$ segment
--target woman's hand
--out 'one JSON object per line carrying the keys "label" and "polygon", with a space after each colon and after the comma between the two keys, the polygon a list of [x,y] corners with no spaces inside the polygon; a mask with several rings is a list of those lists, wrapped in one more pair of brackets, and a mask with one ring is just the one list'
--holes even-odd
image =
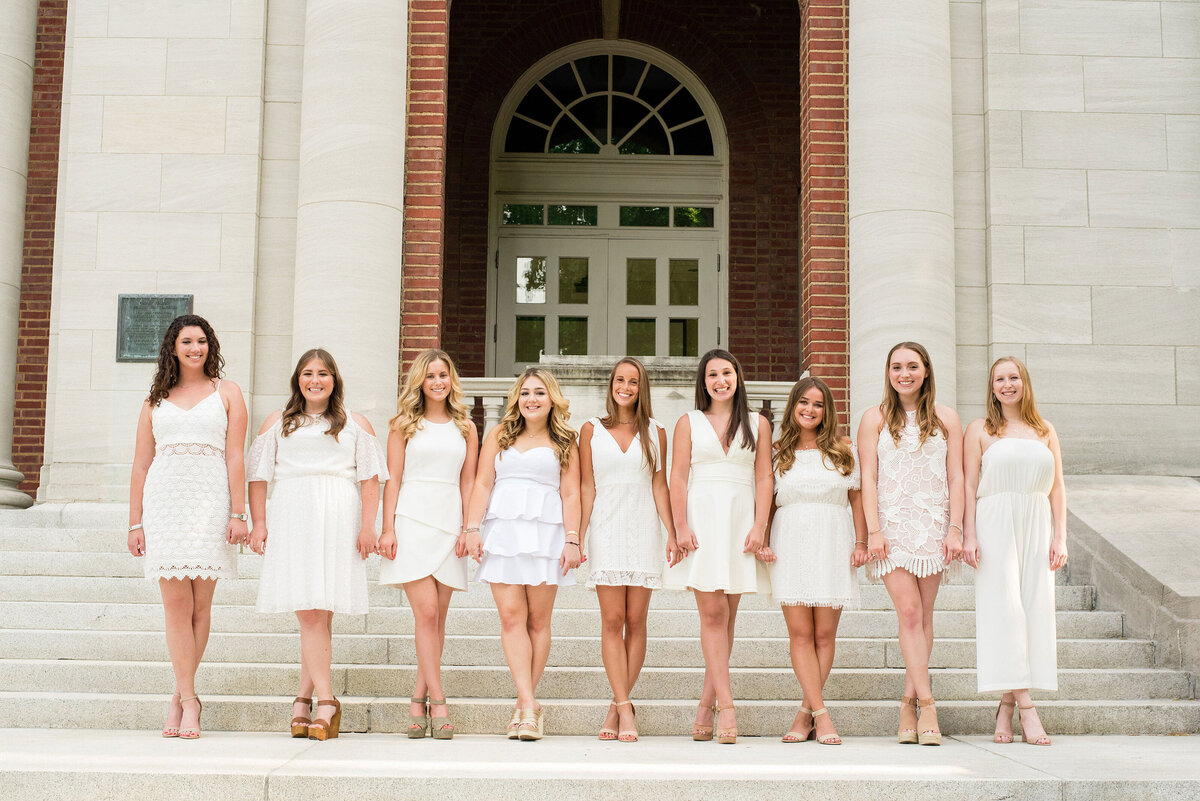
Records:
{"label": "woman's hand", "polygon": [[481,560],[482,556],[482,539],[479,530],[468,530],[464,532],[465,541],[464,542],[466,554],[472,557],[478,564]]}
{"label": "woman's hand", "polygon": [[360,531],[358,536],[357,547],[360,557],[364,560],[375,551],[377,544],[377,538],[374,531],[373,526],[364,526]]}
{"label": "woman's hand", "polygon": [[375,551],[380,556],[389,560],[394,560],[397,552],[397,541],[394,530],[384,530],[378,540]]}
{"label": "woman's hand", "polygon": [[889,553],[889,549],[886,540],[881,531],[877,531],[868,534],[867,551],[867,562],[880,561],[886,559]]}
{"label": "woman's hand", "polygon": [[765,564],[770,564],[775,562],[777,557],[769,545],[764,545],[754,552],[757,559]]}
{"label": "woman's hand", "polygon": [[1068,555],[1065,536],[1061,537],[1055,537],[1052,541],[1050,548],[1049,557],[1050,567],[1052,571],[1056,571],[1067,564]]}
{"label": "woman's hand", "polygon": [[675,536],[669,536],[666,545],[666,558],[668,567],[672,567],[682,561],[687,555],[685,551],[679,547]]}
{"label": "woman's hand", "polygon": [[143,529],[140,527],[128,533],[127,546],[130,553],[136,557],[141,557],[145,555],[145,538]]}
{"label": "woman's hand", "polygon": [[960,529],[956,526],[951,526],[943,542],[943,556],[945,564],[949,565],[963,557],[963,537]]}
{"label": "woman's hand", "polygon": [[226,531],[225,537],[228,544],[239,545],[247,542],[249,535],[247,524],[245,521],[235,518],[230,518]]}
{"label": "woman's hand", "polygon": [[767,546],[766,527],[754,527],[748,533],[744,541],[743,553],[749,553],[757,555],[760,550]]}
{"label": "woman's hand", "polygon": [[851,563],[852,567],[857,568],[861,567],[867,563],[868,559],[868,551],[866,542],[857,542],[851,555]]}
{"label": "woman's hand", "polygon": [[966,536],[964,540],[962,552],[962,560],[971,567],[977,569],[979,562],[979,552],[976,538],[973,536]]}
{"label": "woman's hand", "polygon": [[261,555],[264,553],[268,535],[265,525],[256,521],[249,535],[249,546],[254,553]]}
{"label": "woman's hand", "polygon": [[564,576],[572,569],[578,568],[582,562],[582,556],[580,550],[580,546],[573,543],[567,542],[563,549],[559,564]]}
{"label": "woman's hand", "polygon": [[466,535],[465,531],[461,531],[456,540],[454,551],[456,558],[462,558],[467,555],[466,542]]}
{"label": "woman's hand", "polygon": [[697,538],[693,530],[685,524],[681,525],[677,524],[676,531],[676,540],[677,546],[682,552],[681,559],[686,557],[690,552],[697,550],[700,546]]}

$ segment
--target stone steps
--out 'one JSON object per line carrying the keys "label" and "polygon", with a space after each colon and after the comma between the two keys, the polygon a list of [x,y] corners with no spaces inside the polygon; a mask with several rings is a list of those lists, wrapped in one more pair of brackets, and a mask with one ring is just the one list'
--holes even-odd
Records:
{"label": "stone steps", "polygon": [[[167,659],[166,643],[160,632],[12,629],[0,630],[0,652],[7,658],[45,658],[146,660]],[[1058,644],[1059,668],[1140,668],[1153,666],[1154,643],[1147,640],[1059,639]],[[291,634],[217,633],[211,635],[205,655],[206,661],[283,662],[296,658],[299,638]],[[334,636],[333,651],[336,661],[354,664],[416,664],[413,636],[374,634],[343,634]],[[903,663],[897,639],[838,637],[834,667],[903,667]],[[487,636],[462,635],[446,636],[442,663],[460,665],[505,665],[499,634]],[[787,637],[759,638],[737,637],[729,662],[735,667],[789,667]],[[645,665],[656,667],[690,667],[703,665],[698,637],[656,637],[648,643]],[[554,638],[548,665],[585,667],[599,665],[600,645],[599,636]],[[975,661],[975,640],[964,638],[938,638],[931,652],[930,666],[934,668],[972,668]]]}
{"label": "stone steps", "polygon": [[[170,663],[161,661],[29,659],[0,659],[0,687],[15,692],[61,691],[169,694],[175,685]],[[1038,692],[1039,698],[1068,700],[1181,699],[1190,693],[1188,672],[1133,667],[1129,669],[1060,669],[1058,693]],[[283,695],[299,682],[299,666],[294,663],[217,662],[206,660],[198,672],[197,685],[210,694],[251,695]],[[416,666],[334,664],[332,674],[334,692],[340,696],[388,696],[405,693],[415,680]],[[892,701],[902,693],[904,675],[900,668],[844,668],[832,672],[823,695],[829,700]],[[444,666],[442,678],[449,694],[456,698],[505,698],[514,690],[506,667],[498,665],[474,666]],[[738,700],[800,700],[801,692],[791,668],[734,668],[730,669],[734,695]],[[549,667],[539,685],[539,698],[604,698],[609,688],[602,667]],[[703,680],[703,667],[644,667],[634,694],[637,699],[692,699]],[[974,668],[951,668],[936,671],[935,683],[938,700],[979,700]]]}
{"label": "stone steps", "polygon": [[[159,603],[113,603],[0,601],[0,628],[72,629],[162,631],[164,614]],[[252,607],[213,605],[212,631],[216,632],[296,633],[300,629],[293,615],[256,613]],[[1123,615],[1117,611],[1059,611],[1056,616],[1058,637],[1066,639],[1109,639],[1123,636]],[[369,633],[412,634],[414,626],[413,617],[408,607],[375,608],[366,616],[337,615],[334,619],[334,633]],[[839,637],[896,637],[896,616],[891,610],[852,610],[842,614]],[[451,605],[447,618],[448,635],[490,635],[499,631],[499,617],[494,607],[463,608]],[[647,619],[648,636],[699,636],[699,620],[695,610],[657,609]],[[786,628],[780,610],[740,610],[737,621],[737,636],[756,637],[785,636]],[[585,636],[598,633],[599,622],[596,609],[558,608],[553,615],[552,630],[556,636]],[[964,610],[941,610],[934,612],[934,629],[938,637],[973,637],[975,632],[975,612]]]}

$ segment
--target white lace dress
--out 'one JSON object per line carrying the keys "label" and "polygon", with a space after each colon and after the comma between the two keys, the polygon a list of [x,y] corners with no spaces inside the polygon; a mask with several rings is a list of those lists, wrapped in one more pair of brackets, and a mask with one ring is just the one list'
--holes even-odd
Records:
{"label": "white lace dress", "polygon": [[366,567],[356,548],[362,517],[359,481],[387,478],[386,459],[378,440],[360,427],[348,413],[346,424],[336,439],[326,433],[330,423],[321,416],[283,437],[280,421],[253,441],[247,468],[247,481],[274,481],[266,515],[267,539],[256,609],[260,612],[287,612],[316,609],[364,615],[368,610]]}
{"label": "white lace dress", "polygon": [[398,546],[394,560],[382,559],[378,583],[392,585],[400,585],[430,576],[455,590],[465,590],[467,586],[467,559],[455,556],[455,548],[462,525],[461,473],[466,455],[466,441],[453,421],[437,423],[422,419],[421,426],[406,443],[403,469],[393,522]]}
{"label": "white lace dress", "polygon": [[152,410],[151,419],[156,451],[144,484],[142,521],[146,544],[144,566],[146,579],[216,579],[237,576],[237,548],[224,540],[231,508],[228,476],[224,453],[228,420],[218,389],[190,409],[184,409],[164,399]]}
{"label": "white lace dress", "polygon": [[[652,489],[653,473],[644,456],[640,437],[636,435],[625,452],[598,418],[592,418],[591,455],[596,492],[585,543],[591,570],[587,586],[636,586],[656,589],[662,586],[665,540]],[[649,430],[654,453],[658,450],[658,432],[664,427],[652,418]]]}
{"label": "white lace dress", "polygon": [[943,544],[949,528],[949,501],[946,465],[947,443],[939,429],[921,445],[915,411],[909,411],[898,444],[894,442],[885,425],[880,431],[877,446],[878,468],[877,490],[879,525],[889,548],[889,556],[885,559],[867,563],[867,577],[874,581],[900,567],[918,578],[941,573],[946,578]]}
{"label": "white lace dress", "polygon": [[774,601],[785,606],[801,605],[856,609],[859,605],[859,585],[856,569],[849,563],[854,547],[855,534],[848,492],[860,489],[860,473],[856,451],[853,470],[850,475],[843,475],[818,449],[798,450],[792,468],[776,478],[775,493],[778,506],[772,525],[770,543],[777,559],[769,568]]}

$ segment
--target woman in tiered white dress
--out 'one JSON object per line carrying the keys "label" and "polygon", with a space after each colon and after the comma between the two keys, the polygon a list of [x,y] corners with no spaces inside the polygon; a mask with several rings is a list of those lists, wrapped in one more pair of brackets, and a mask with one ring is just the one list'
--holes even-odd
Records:
{"label": "woman in tiered white dress", "polygon": [[890,349],[885,365],[885,389],[883,403],[864,412],[857,437],[861,467],[863,508],[869,528],[867,574],[871,580],[883,580],[898,615],[900,648],[906,666],[905,689],[901,702],[898,742],[907,744],[940,745],[941,737],[930,682],[928,662],[933,643],[933,611],[938,589],[950,564],[961,558],[963,538],[962,428],[955,410],[935,402],[935,384],[931,361],[925,348],[916,342],[902,342]]}
{"label": "woman in tiered white dress", "polygon": [[737,731],[729,675],[729,661],[740,594],[770,591],[767,570],[758,557],[765,544],[773,488],[769,423],[761,415],[751,414],[741,367],[729,352],[715,348],[699,359],[695,392],[696,408],[680,419],[674,431],[670,491],[677,546],[685,557],[667,572],[667,586],[693,589],[700,618],[701,645],[705,663],[705,678],[692,734],[694,740],[712,740],[715,728],[719,743],[736,743]]}
{"label": "woman in tiered white dress", "polygon": [[652,417],[649,379],[641,361],[628,356],[617,363],[609,374],[606,402],[607,416],[590,420],[581,428],[579,444],[581,469],[581,544],[585,543],[591,565],[588,587],[596,591],[602,618],[601,655],[614,697],[598,738],[632,743],[638,739],[633,705],[629,697],[644,662],[647,641],[646,618],[652,592],[661,587],[664,564],[663,528],[667,531],[666,553],[675,553],[675,538],[665,471],[666,436],[664,427]]}
{"label": "woman in tiered white dress", "polygon": [[200,735],[201,702],[196,696],[195,675],[208,640],[213,596],[218,578],[237,578],[236,545],[247,538],[243,456],[248,413],[238,385],[220,379],[223,363],[217,338],[207,320],[191,314],[175,318],[164,335],[150,392],[138,420],[130,487],[128,548],[134,556],[144,558],[145,578],[158,582],[164,606],[166,639],[176,682],[162,736],[194,739]]}
{"label": "woman in tiered white dress", "polygon": [[802,742],[814,736],[820,744],[834,745],[842,743],[823,703],[822,692],[833,662],[837,629],[842,609],[859,607],[857,568],[866,562],[866,523],[860,497],[860,475],[853,443],[838,436],[838,413],[832,391],[821,379],[807,376],[795,384],[789,395],[774,451],[776,509],[773,516],[767,557],[774,600],[781,604],[789,635],[792,665],[802,689],[804,702],[783,742]]}
{"label": "woman in tiered white dress", "polygon": [[996,716],[994,742],[1007,743],[1013,741],[1012,716],[1016,706],[1025,743],[1050,745],[1030,696],[1030,689],[1057,691],[1055,604],[1053,572],[1066,564],[1066,506],[1060,447],[1055,429],[1039,415],[1026,366],[1012,356],[999,358],[991,367],[985,418],[971,422],[965,435],[966,515],[965,560],[976,568],[976,597],[977,682],[979,692],[1003,692]]}
{"label": "woman in tiered white dress", "polygon": [[481,562],[475,578],[490,585],[501,621],[501,643],[518,694],[507,732],[509,739],[538,740],[544,735],[543,710],[534,693],[548,660],[551,640],[550,624],[557,587],[576,584],[571,571],[581,563],[579,528],[579,461],[574,429],[569,426],[568,403],[552,374],[534,365],[523,372],[511,388],[502,420],[485,436],[465,528],[467,553]]}
{"label": "woman in tiered white dress", "polygon": [[387,452],[389,477],[383,494],[383,528],[376,551],[384,557],[378,582],[403,587],[414,616],[418,670],[410,710],[409,739],[423,738],[428,730],[435,739],[452,739],[454,728],[450,720],[440,673],[447,612],[453,592],[467,589],[467,573],[464,539],[462,535],[463,509],[469,501],[475,477],[478,448],[476,429],[464,405],[458,374],[450,357],[443,350],[423,350],[413,361],[399,398],[397,415],[390,421]]}
{"label": "woman in tiered white dress", "polygon": [[[292,736],[320,740],[338,737],[342,707],[331,691],[332,616],[336,612],[362,615],[368,611],[365,559],[377,548],[374,527],[379,498],[379,479],[387,479],[386,459],[367,418],[344,410],[344,385],[332,356],[322,349],[311,349],[302,355],[291,377],[291,394],[285,410],[269,415],[251,449],[248,473],[253,526],[250,536],[251,549],[264,556],[257,606],[259,612],[294,612],[300,624],[301,650],[300,690],[293,704]],[[267,502],[267,483],[274,484],[269,506]]]}

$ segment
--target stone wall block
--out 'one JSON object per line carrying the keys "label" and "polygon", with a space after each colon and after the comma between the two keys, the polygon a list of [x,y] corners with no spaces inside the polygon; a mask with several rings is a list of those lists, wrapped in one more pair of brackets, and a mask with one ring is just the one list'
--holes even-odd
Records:
{"label": "stone wall block", "polygon": [[1175,229],[1170,232],[1171,254],[1171,266],[1173,282],[1176,286],[1185,287],[1200,287],[1200,229]]}
{"label": "stone wall block", "polygon": [[263,104],[260,97],[229,97],[226,101],[225,153],[233,155],[258,155],[261,149],[263,121]]}
{"label": "stone wall block", "polygon": [[1137,403],[1159,405],[1176,403],[1176,369],[1174,348],[1107,345],[1028,345],[1027,362],[1032,375],[1045,379],[1035,382],[1038,403],[1071,404],[1110,404],[1113,399],[1113,374],[1126,366],[1136,372],[1136,393]]}
{"label": "stone wall block", "polygon": [[983,78],[984,64],[982,58],[962,58],[956,57],[951,60],[952,107],[955,114],[982,114],[984,110],[984,93]]}
{"label": "stone wall block", "polygon": [[303,48],[295,45],[267,45],[266,52],[264,87],[264,99],[267,101],[299,103],[301,98],[301,81],[303,62]]}
{"label": "stone wall block", "polygon": [[1025,264],[1023,234],[1023,226],[990,225],[987,230],[988,284],[1022,284],[1025,279]]}
{"label": "stone wall block", "polygon": [[1096,287],[1091,291],[1094,320],[1094,342],[1099,343],[1186,346],[1200,345],[1200,288],[1122,287]]}
{"label": "stone wall block", "polygon": [[108,271],[90,270],[73,272],[71,276],[72,292],[62,294],[58,299],[57,328],[58,332],[75,329],[104,329],[117,327],[118,295],[124,293],[136,293],[155,292],[157,273],[148,271]]}
{"label": "stone wall block", "polygon": [[985,174],[981,172],[956,172],[954,178],[954,222],[958,229],[983,229],[986,224],[986,215]]}
{"label": "stone wall block", "polygon": [[[1124,404],[1039,404],[1039,410],[1057,428],[1061,442],[1071,444],[1063,449],[1064,470],[1068,473],[1091,473],[1159,475],[1192,475],[1195,469],[1195,455],[1200,446],[1200,428],[1195,425],[1196,415],[1176,406]],[[1035,373],[1033,377],[1040,393],[1050,377],[1041,378]],[[1136,392],[1136,380],[1129,387]],[[1113,425],[1115,419],[1121,421],[1121,425]]]}
{"label": "stone wall block", "polygon": [[298,199],[298,165],[296,161],[288,160],[264,160],[261,165],[262,190],[261,195],[261,213],[263,217],[279,218],[296,216]]}
{"label": "stone wall block", "polygon": [[250,155],[164,155],[162,159],[162,211],[256,212],[258,203],[258,157]]}
{"label": "stone wall block", "polygon": [[297,160],[299,151],[300,103],[268,102],[264,104],[263,145],[263,158],[269,160],[283,159],[288,160]]}
{"label": "stone wall block", "polygon": [[1200,413],[1200,347],[1177,347],[1175,351],[1175,363],[1177,402],[1197,407],[1197,413]]}
{"label": "stone wall block", "polygon": [[209,213],[181,213],[175,214],[107,212],[98,216],[96,268],[105,271],[137,270],[160,271],[184,270],[188,271],[219,270],[222,229],[221,215]]}
{"label": "stone wall block", "polygon": [[954,172],[982,172],[985,168],[985,148],[984,117],[979,114],[956,113],[953,118],[954,158]]}
{"label": "stone wall block", "polygon": [[1018,111],[989,109],[985,115],[985,122],[987,157],[987,167],[992,168],[1018,168],[1023,166],[1022,143],[1022,113]]}
{"label": "stone wall block", "polygon": [[1088,220],[1093,227],[1145,227],[1200,228],[1200,172],[1190,172],[1089,170],[1087,189]]}
{"label": "stone wall block", "polygon": [[1200,170],[1200,116],[1188,115],[1171,115],[1166,117],[1167,155],[1168,167],[1172,170]]}
{"label": "stone wall block", "polygon": [[1200,58],[1098,58],[1089,57],[1084,60],[1086,111],[1141,112],[1175,114],[1200,114]]}
{"label": "stone wall block", "polygon": [[982,4],[982,15],[985,34],[984,49],[989,54],[1015,54],[1020,52],[1020,0],[985,0]]}
{"label": "stone wall block", "polygon": [[269,45],[303,45],[305,24],[305,0],[271,0],[267,4],[266,38]]}
{"label": "stone wall block", "polygon": [[262,92],[264,77],[264,43],[257,39],[178,39],[169,41],[167,53],[166,90],[167,94],[259,97]]}
{"label": "stone wall block", "polygon": [[958,346],[971,345],[987,346],[988,342],[988,291],[986,287],[969,287],[959,286],[956,290],[956,342]]}
{"label": "stone wall block", "polygon": [[954,241],[955,279],[956,286],[985,286],[987,282],[987,265],[986,234],[984,230],[956,228]]}
{"label": "stone wall block", "polygon": [[73,270],[80,269],[84,270],[94,268],[96,264],[98,231],[98,212],[70,212],[60,211],[58,231],[55,244],[62,262],[70,265]]}
{"label": "stone wall block", "polygon": [[143,97],[117,97],[106,98],[104,102],[102,150],[109,153],[170,153],[219,154],[225,151],[226,117],[226,99],[217,97],[206,98],[165,96]]}
{"label": "stone wall block", "polygon": [[993,169],[990,174],[988,187],[989,223],[1000,225],[1060,225],[1075,226],[1088,224],[1088,184],[1085,172],[1080,170],[1022,169]]}
{"label": "stone wall block", "polygon": [[1200,58],[1200,5],[1194,2],[1162,3],[1161,11],[1162,23],[1162,55],[1167,57]]}
{"label": "stone wall block", "polygon": [[160,39],[120,38],[75,38],[73,42],[70,90],[72,95],[148,95],[163,94],[165,90],[167,41]]}
{"label": "stone wall block", "polygon": [[1020,10],[1020,38],[1022,53],[1046,53],[1062,55],[1161,56],[1159,3],[1103,0],[1022,0]]}
{"label": "stone wall block", "polygon": [[109,0],[108,21],[108,35],[117,37],[226,38],[230,31],[230,0]]}
{"label": "stone wall block", "polygon": [[1098,113],[1023,112],[1022,141],[1023,163],[1025,167],[1035,167],[1161,170],[1167,168],[1167,139],[1164,118],[1160,115]]}
{"label": "stone wall block", "polygon": [[257,237],[257,216],[251,213],[230,213],[220,215],[221,221],[220,244],[220,267],[221,271],[244,272],[253,272],[256,267]]}
{"label": "stone wall block", "polygon": [[1020,285],[994,284],[991,288],[991,339],[996,342],[1085,344],[1092,342],[1092,311],[1089,287],[1053,287]]}
{"label": "stone wall block", "polygon": [[1030,227],[1024,229],[1025,264],[1030,283],[1049,284],[1086,285],[1168,286],[1172,283],[1171,266],[1171,236],[1166,229]]}
{"label": "stone wall block", "polygon": [[985,65],[987,109],[1066,111],[1084,111],[1084,61],[1079,56],[1018,55],[998,53],[989,55]]}
{"label": "stone wall block", "polygon": [[105,97],[97,96],[80,96],[72,98],[68,113],[64,113],[63,121],[65,129],[60,148],[61,153],[99,153],[102,148],[103,118]]}
{"label": "stone wall block", "polygon": [[62,181],[58,203],[63,211],[155,211],[159,208],[162,186],[162,157],[154,154],[69,154],[66,160],[66,179]]}
{"label": "stone wall block", "polygon": [[950,2],[950,38],[952,55],[956,58],[983,58],[983,35],[982,4],[978,2]]}

